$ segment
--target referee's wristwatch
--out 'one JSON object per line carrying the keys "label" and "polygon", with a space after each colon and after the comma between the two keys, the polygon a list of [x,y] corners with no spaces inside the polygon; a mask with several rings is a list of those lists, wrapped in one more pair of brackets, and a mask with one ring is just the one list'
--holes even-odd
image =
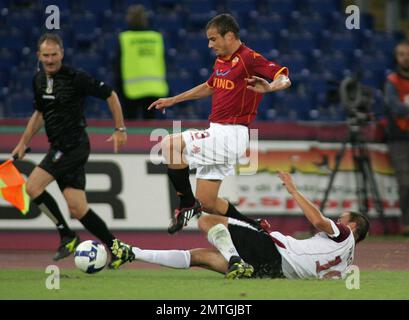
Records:
{"label": "referee's wristwatch", "polygon": [[115,131],[124,132],[126,132],[126,127],[119,127],[115,128]]}

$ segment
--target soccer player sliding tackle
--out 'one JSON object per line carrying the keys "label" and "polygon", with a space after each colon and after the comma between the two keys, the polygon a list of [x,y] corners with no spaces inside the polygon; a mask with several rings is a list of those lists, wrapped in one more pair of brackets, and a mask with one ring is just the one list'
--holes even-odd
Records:
{"label": "soccer player sliding tackle", "polygon": [[186,269],[193,267],[201,267],[225,274],[226,279],[262,277],[275,278],[302,279],[310,278],[323,279],[336,279],[345,278],[349,266],[353,263],[356,244],[365,239],[369,229],[369,221],[364,215],[354,212],[343,212],[336,222],[326,218],[314,204],[299,191],[288,173],[281,172],[279,176],[289,193],[299,206],[308,220],[319,232],[309,239],[299,240],[276,231],[270,233],[264,230],[260,230],[248,223],[232,218],[215,215],[202,215],[198,222],[200,228],[214,248],[201,248],[189,250],[149,250],[133,247],[131,259],[157,264],[168,267]]}

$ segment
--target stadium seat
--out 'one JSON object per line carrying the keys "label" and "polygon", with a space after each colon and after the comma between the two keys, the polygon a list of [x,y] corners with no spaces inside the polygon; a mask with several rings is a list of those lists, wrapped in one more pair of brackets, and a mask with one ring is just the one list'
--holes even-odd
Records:
{"label": "stadium seat", "polygon": [[94,76],[98,73],[98,67],[99,69],[103,65],[101,60],[101,56],[98,54],[75,54],[72,59],[72,66],[75,68],[81,69],[86,72]]}
{"label": "stadium seat", "polygon": [[212,0],[183,0],[184,9],[188,15],[203,14],[213,14],[212,11],[216,11],[217,7],[216,2]]}
{"label": "stadium seat", "polygon": [[204,33],[202,32],[196,32],[192,33],[188,33],[184,36],[180,38],[181,43],[180,43],[182,47],[186,50],[189,50],[193,48],[198,51],[203,53],[209,55],[208,40]]}
{"label": "stadium seat", "polygon": [[281,0],[267,0],[267,4],[268,12],[273,12],[281,16],[286,16],[288,17],[291,13],[297,9],[295,1]]}
{"label": "stadium seat", "polygon": [[32,83],[35,72],[24,71],[15,69],[17,70],[16,71],[12,73],[10,78],[11,84],[11,85],[10,89],[15,92],[21,92],[27,90],[32,90]]}
{"label": "stadium seat", "polygon": [[9,96],[6,103],[5,114],[6,117],[30,117],[34,111],[33,104],[33,96],[27,93],[20,93]]}
{"label": "stadium seat", "polygon": [[385,53],[389,53],[392,54],[394,50],[395,45],[398,43],[398,39],[395,35],[390,33],[374,32],[375,33],[371,33],[369,38],[367,41],[372,50],[377,50],[382,49]]}
{"label": "stadium seat", "polygon": [[279,56],[279,61],[278,61],[280,65],[288,67],[291,75],[299,73],[303,70],[308,68],[305,57],[301,54],[300,53],[296,53],[292,55],[288,54],[289,55],[283,55]]}
{"label": "stadium seat", "polygon": [[175,95],[192,88],[194,85],[192,76],[188,73],[184,72],[181,72],[177,73],[170,73],[167,75],[167,79],[170,89],[170,95]]}
{"label": "stadium seat", "polygon": [[180,31],[178,30],[184,29],[184,22],[183,24],[184,19],[180,19],[182,18],[177,14],[173,13],[174,14],[157,14],[154,21],[154,27],[158,29],[159,31],[171,33],[176,33],[176,34]]}
{"label": "stadium seat", "polygon": [[265,55],[269,52],[274,49],[274,43],[273,38],[270,33],[264,32],[256,34],[251,33],[242,39],[245,45],[249,47],[263,55]]}
{"label": "stadium seat", "polygon": [[308,6],[310,12],[312,12],[316,13],[320,15],[324,15],[329,14],[333,12],[337,12],[341,11],[341,1],[339,0],[305,0],[305,1]]}
{"label": "stadium seat", "polygon": [[225,6],[226,6],[227,11],[234,11],[240,14],[244,13],[248,13],[252,11],[256,11],[257,8],[254,0],[226,0]]}
{"label": "stadium seat", "polygon": [[17,53],[21,53],[21,51],[25,45],[24,40],[21,33],[18,32],[8,33],[0,31],[0,48],[6,48],[14,50]]}
{"label": "stadium seat", "polygon": [[289,50],[296,51],[303,53],[306,52],[310,52],[316,48],[317,46],[313,34],[305,32],[306,33],[295,34],[291,34],[288,38],[288,46]]}
{"label": "stadium seat", "polygon": [[187,32],[195,32],[200,33],[198,32],[204,33],[205,27],[207,23],[214,15],[214,13],[210,12],[204,12],[202,13],[191,13],[187,15],[187,21],[186,26]]}
{"label": "stadium seat", "polygon": [[273,14],[275,15],[267,16],[261,16],[256,19],[257,26],[260,31],[265,31],[271,33],[273,36],[278,34],[284,29],[288,29],[289,25],[288,20],[277,14]]}
{"label": "stadium seat", "polygon": [[95,14],[101,14],[107,11],[112,11],[112,5],[111,0],[82,0],[81,2],[81,6],[83,10],[91,12]]}
{"label": "stadium seat", "polygon": [[358,46],[354,37],[351,33],[325,33],[324,31],[322,42],[323,40],[322,46],[327,46],[329,43],[329,46],[330,50],[343,52],[346,54],[348,54],[354,51]]}
{"label": "stadium seat", "polygon": [[308,32],[312,34],[318,34],[322,32],[322,30],[326,29],[326,23],[324,19],[322,19],[320,15],[316,14],[317,15],[307,16],[302,16],[295,20],[295,25],[294,23],[297,32]]}
{"label": "stadium seat", "polygon": [[42,0],[42,7],[45,8],[46,8],[51,5],[54,5],[58,7],[60,11],[60,15],[62,12],[66,13],[70,13],[71,9],[69,1],[63,0]]}

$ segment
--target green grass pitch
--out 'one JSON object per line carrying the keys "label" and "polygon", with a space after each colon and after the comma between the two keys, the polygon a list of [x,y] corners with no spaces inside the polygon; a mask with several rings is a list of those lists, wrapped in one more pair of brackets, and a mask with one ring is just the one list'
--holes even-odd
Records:
{"label": "green grass pitch", "polygon": [[0,299],[117,299],[182,300],[231,299],[235,300],[268,299],[396,299],[409,299],[409,271],[369,271],[362,270],[360,274],[360,290],[347,290],[344,280],[328,280],[324,281],[314,280],[260,279],[226,281],[221,275],[209,271],[196,269],[188,270],[175,270],[163,268],[164,269],[146,269],[104,270],[97,274],[88,275],[74,269],[61,269],[60,278],[60,290],[50,290],[46,288],[46,280],[49,275],[42,269],[0,269]]}

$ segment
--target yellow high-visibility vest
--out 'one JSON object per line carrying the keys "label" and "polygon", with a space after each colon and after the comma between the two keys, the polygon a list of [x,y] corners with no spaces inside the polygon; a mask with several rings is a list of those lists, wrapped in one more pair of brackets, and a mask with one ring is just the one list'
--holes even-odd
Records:
{"label": "yellow high-visibility vest", "polygon": [[168,93],[168,86],[165,78],[166,72],[164,53],[164,44],[162,35],[154,31],[124,31],[119,34],[121,50],[121,72],[123,84],[123,90],[126,97],[130,99],[136,99],[149,96],[158,97],[165,97]]}

